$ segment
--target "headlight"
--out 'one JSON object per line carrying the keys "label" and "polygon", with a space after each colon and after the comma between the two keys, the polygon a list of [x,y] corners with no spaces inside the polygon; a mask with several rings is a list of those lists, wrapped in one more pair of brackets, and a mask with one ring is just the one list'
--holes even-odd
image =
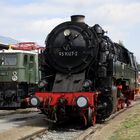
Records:
{"label": "headlight", "polygon": [[17,81],[18,79],[19,78],[15,75],[13,75],[12,78],[13,81]]}
{"label": "headlight", "polygon": [[30,98],[30,104],[33,106],[38,106],[40,104],[40,100],[37,98],[39,97],[33,96]]}
{"label": "headlight", "polygon": [[71,33],[69,29],[65,29],[67,30],[64,30],[64,36],[69,36]]}
{"label": "headlight", "polygon": [[88,101],[86,97],[82,96],[78,97],[76,102],[78,107],[82,107],[80,108],[85,107],[86,107],[88,103]]}

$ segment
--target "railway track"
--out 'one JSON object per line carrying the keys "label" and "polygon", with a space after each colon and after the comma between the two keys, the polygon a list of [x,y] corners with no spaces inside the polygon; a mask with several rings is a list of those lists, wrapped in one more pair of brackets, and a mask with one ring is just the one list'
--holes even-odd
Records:
{"label": "railway track", "polygon": [[[61,126],[57,126],[57,128],[47,128],[40,131],[37,131],[34,133],[25,137],[23,137],[19,140],[75,140],[73,139],[78,140],[91,140],[89,139],[90,135],[91,135],[97,131],[101,129],[108,124],[109,124],[110,121],[127,110],[128,110],[133,107],[137,105],[138,104],[140,104],[140,98],[138,98],[134,103],[133,101],[132,105],[119,111],[114,114],[112,114],[109,118],[104,121],[106,122],[99,124],[95,124],[97,125],[87,128],[89,129],[84,130],[78,125],[72,124],[74,125],[64,124],[66,125],[65,127]],[[76,126],[77,128],[74,127]],[[76,129],[73,129],[74,128]]]}
{"label": "railway track", "polygon": [[39,112],[28,112],[28,113],[23,111],[22,113],[22,111],[17,113],[11,114],[7,114],[0,116],[0,140],[16,140],[26,136],[27,135],[33,134],[37,132],[37,131],[41,131],[47,128],[47,123],[43,123],[45,122],[43,120],[45,116],[43,114],[39,114]]}
{"label": "railway track", "polygon": [[9,115],[14,114],[19,114],[20,113],[21,114],[34,112],[38,112],[38,109],[34,108],[25,108],[27,109],[23,109],[9,110],[0,110],[0,117]]}
{"label": "railway track", "polygon": [[113,114],[108,118],[105,120],[106,121],[100,124],[96,124],[96,126],[91,127],[86,130],[85,131],[83,134],[78,136],[75,140],[90,140],[90,136],[97,131],[101,130],[102,128],[109,124],[111,120],[112,120],[116,117],[128,110],[137,105],[140,104],[140,98],[138,98],[137,101],[133,102],[131,106],[130,104],[130,106],[119,111]]}

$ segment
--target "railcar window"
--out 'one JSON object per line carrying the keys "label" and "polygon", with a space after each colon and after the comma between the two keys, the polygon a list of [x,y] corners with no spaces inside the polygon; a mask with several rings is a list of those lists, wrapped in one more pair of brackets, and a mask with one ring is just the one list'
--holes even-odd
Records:
{"label": "railcar window", "polygon": [[34,56],[30,56],[30,62],[34,62]]}
{"label": "railcar window", "polygon": [[34,64],[34,56],[31,55],[30,58],[30,68],[33,68]]}
{"label": "railcar window", "polygon": [[11,65],[16,65],[17,63],[17,55],[15,54],[4,54],[0,55],[0,65],[6,65],[4,66],[8,65],[6,66]]}
{"label": "railcar window", "polygon": [[26,66],[28,61],[28,56],[26,54],[24,57],[24,66]]}

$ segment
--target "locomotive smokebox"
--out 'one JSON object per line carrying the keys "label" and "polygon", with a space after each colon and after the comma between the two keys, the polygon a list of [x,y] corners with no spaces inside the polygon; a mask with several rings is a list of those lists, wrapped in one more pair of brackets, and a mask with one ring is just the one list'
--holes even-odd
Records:
{"label": "locomotive smokebox", "polygon": [[84,15],[72,15],[71,18],[72,23],[73,22],[77,22],[84,23],[85,17]]}

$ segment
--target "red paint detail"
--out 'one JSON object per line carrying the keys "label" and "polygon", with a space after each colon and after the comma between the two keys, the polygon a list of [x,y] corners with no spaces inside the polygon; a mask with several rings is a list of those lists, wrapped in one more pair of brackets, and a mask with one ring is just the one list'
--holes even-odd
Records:
{"label": "red paint detail", "polygon": [[118,89],[122,89],[122,85],[118,85],[117,87]]}
{"label": "red paint detail", "polygon": [[93,123],[93,127],[96,123],[96,112],[94,108],[92,109],[93,111],[93,120],[92,118],[93,122],[92,120]]}
{"label": "red paint detail", "polygon": [[30,106],[29,102],[29,98],[25,98],[23,99],[22,99],[21,103],[24,104],[25,108],[26,107]]}
{"label": "red paint detail", "polygon": [[32,50],[42,50],[45,48],[40,46],[36,43],[34,42],[20,42],[16,44],[13,44],[11,45],[12,49],[21,50],[31,51]]}
{"label": "red paint detail", "polygon": [[23,102],[27,102],[28,103],[29,102],[29,98],[25,98],[24,97]]}
{"label": "red paint detail", "polygon": [[125,103],[124,99],[118,99],[117,110],[120,110],[124,108],[125,107]]}
{"label": "red paint detail", "polygon": [[42,97],[38,97],[41,103],[42,101],[43,103],[43,98]]}
{"label": "red paint detail", "polygon": [[35,96],[40,97],[38,98],[42,100],[39,100],[43,103],[43,107],[44,106],[49,102],[50,105],[52,106],[56,105],[59,99],[62,98],[66,99],[67,101],[67,105],[71,106],[72,105],[76,105],[76,99],[81,96],[83,96],[87,97],[88,101],[88,105],[92,106],[93,108],[94,104],[94,98],[96,97],[93,97],[97,94],[94,92],[76,92],[72,93],[74,92],[64,93],[60,93],[60,92],[58,93],[54,92],[56,93],[52,92],[39,92],[35,93]]}
{"label": "red paint detail", "polygon": [[84,121],[84,125],[87,126],[87,116],[86,118],[85,113],[81,112],[80,116],[82,116]]}

